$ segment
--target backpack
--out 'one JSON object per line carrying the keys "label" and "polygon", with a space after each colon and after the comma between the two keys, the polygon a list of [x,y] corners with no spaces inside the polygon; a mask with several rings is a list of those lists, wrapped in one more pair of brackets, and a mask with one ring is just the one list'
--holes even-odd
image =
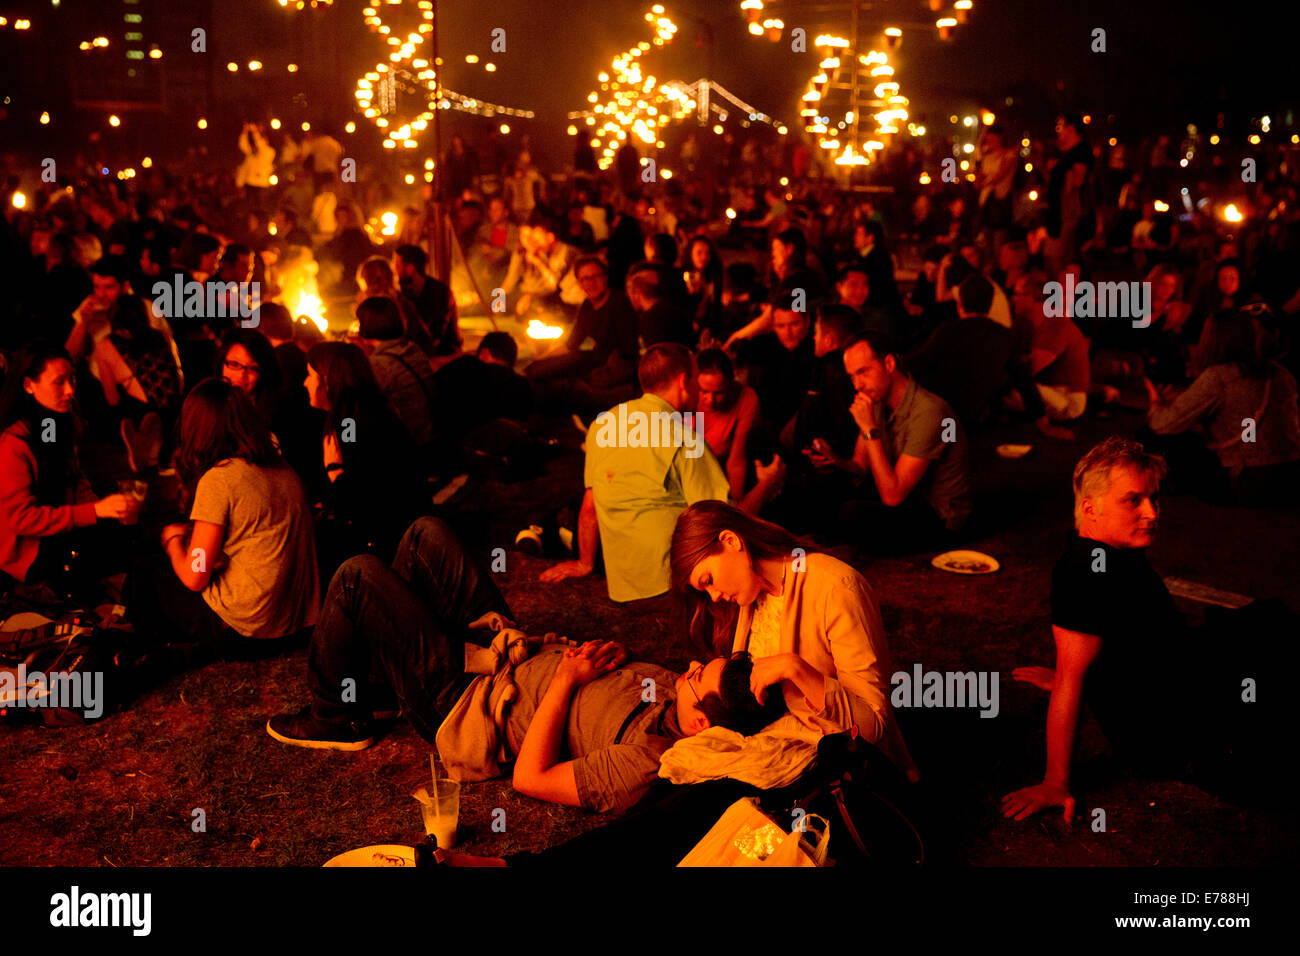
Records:
{"label": "backpack", "polygon": [[65,726],[102,718],[130,699],[141,685],[141,666],[147,657],[133,631],[103,626],[98,615],[75,610],[56,619],[34,611],[11,614],[0,623],[0,721],[39,720],[47,726]]}
{"label": "backpack", "polygon": [[868,865],[897,867],[921,867],[925,859],[924,840],[914,821],[914,786],[878,748],[856,735],[856,729],[850,732],[826,735],[819,741],[817,758],[804,777],[814,781],[814,787],[793,805],[810,815],[819,815],[832,822],[836,832],[836,840],[830,849],[838,865]]}

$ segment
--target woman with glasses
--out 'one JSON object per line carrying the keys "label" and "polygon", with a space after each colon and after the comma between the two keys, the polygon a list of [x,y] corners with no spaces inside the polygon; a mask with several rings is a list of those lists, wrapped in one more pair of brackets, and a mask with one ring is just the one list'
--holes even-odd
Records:
{"label": "woman with glasses", "polygon": [[692,638],[718,656],[745,650],[754,660],[751,684],[760,701],[770,688],[782,688],[792,713],[827,732],[840,728],[846,710],[862,736],[885,753],[910,780],[919,777],[898,726],[888,697],[893,666],[876,599],[866,580],[854,568],[826,554],[807,553],[799,540],[783,529],[718,501],[700,501],[685,510],[677,520],[670,548],[671,581]]}
{"label": "woman with glasses", "polygon": [[268,338],[257,328],[234,328],[222,339],[215,374],[244,393],[251,401],[270,430],[277,449],[303,482],[310,499],[314,500],[327,487],[319,458],[319,447],[311,435],[319,429],[319,417],[308,407],[303,388],[286,384],[279,360]]}

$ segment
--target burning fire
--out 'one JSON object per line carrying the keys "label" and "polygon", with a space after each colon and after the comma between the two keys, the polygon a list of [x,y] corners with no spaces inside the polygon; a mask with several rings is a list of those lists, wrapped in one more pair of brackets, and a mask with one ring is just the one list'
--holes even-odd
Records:
{"label": "burning fire", "polygon": [[549,325],[541,320],[537,319],[531,319],[527,327],[526,333],[530,338],[537,339],[558,339],[563,333],[563,329],[557,326]]}

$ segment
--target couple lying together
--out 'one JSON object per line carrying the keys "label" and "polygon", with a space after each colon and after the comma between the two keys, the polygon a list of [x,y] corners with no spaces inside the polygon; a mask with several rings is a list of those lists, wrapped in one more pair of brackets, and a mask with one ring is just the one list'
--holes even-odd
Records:
{"label": "couple lying together", "polygon": [[420,734],[435,745],[453,778],[488,780],[513,762],[513,787],[526,795],[595,812],[628,810],[661,778],[683,785],[727,778],[763,789],[791,784],[812,761],[820,736],[854,728],[912,780],[918,777],[888,700],[892,665],[876,600],[862,575],[830,555],[805,554],[792,534],[719,501],[702,501],[685,510],[676,523],[670,550],[672,588],[687,612],[692,637],[716,655],[679,675],[653,664],[629,660],[621,644],[592,640],[578,647],[516,631],[509,609],[488,572],[475,563],[445,524],[428,516],[413,523],[401,542],[391,567],[369,554],[344,562],[329,587],[309,650],[310,707],[269,720],[269,735],[289,745],[357,751],[373,744],[374,711],[386,684]]}

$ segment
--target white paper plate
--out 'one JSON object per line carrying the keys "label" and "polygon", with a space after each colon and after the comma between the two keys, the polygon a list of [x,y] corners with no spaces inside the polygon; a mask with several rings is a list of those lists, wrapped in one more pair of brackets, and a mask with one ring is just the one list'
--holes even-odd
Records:
{"label": "white paper plate", "polygon": [[994,573],[1001,567],[998,561],[989,555],[980,552],[967,550],[954,550],[936,556],[931,562],[934,567],[953,573],[974,575]]}
{"label": "white paper plate", "polygon": [[1031,451],[1033,446],[1028,444],[1002,444],[996,447],[997,454],[1001,457],[1010,459],[1021,458],[1025,456]]}
{"label": "white paper plate", "polygon": [[345,852],[334,857],[325,863],[323,867],[415,867],[415,847],[400,845],[373,845]]}

